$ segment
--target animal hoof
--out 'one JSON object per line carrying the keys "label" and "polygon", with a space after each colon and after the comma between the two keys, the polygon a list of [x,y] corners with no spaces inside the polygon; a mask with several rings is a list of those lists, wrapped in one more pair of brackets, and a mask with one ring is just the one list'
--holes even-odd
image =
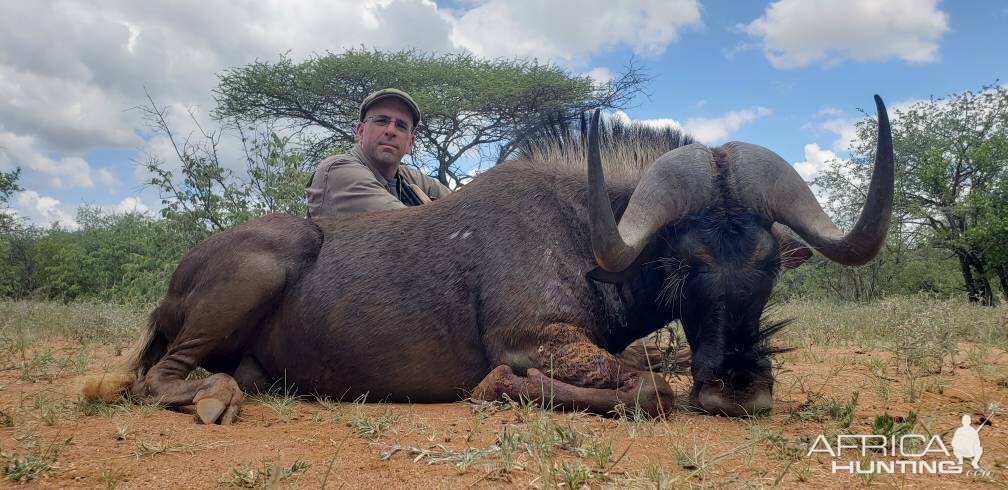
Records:
{"label": "animal hoof", "polygon": [[506,365],[500,365],[491,371],[479,384],[472,392],[471,397],[475,399],[490,401],[498,400],[506,392],[514,377],[513,373],[510,367]]}
{"label": "animal hoof", "polygon": [[233,405],[228,406],[224,413],[220,416],[220,425],[231,425],[237,418],[240,409],[240,405],[236,404],[231,404]]}
{"label": "animal hoof", "polygon": [[227,407],[224,402],[221,401],[214,398],[205,398],[196,402],[196,413],[203,424],[214,424]]}

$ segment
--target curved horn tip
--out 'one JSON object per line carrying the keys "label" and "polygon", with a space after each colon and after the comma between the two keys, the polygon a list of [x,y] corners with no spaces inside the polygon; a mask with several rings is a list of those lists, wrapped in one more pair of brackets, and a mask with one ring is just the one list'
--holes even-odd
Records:
{"label": "curved horn tip", "polygon": [[879,136],[878,140],[879,148],[884,150],[887,154],[892,152],[892,143],[891,128],[886,107],[880,96],[875,93],[874,98],[877,108],[878,128]]}
{"label": "curved horn tip", "polygon": [[[593,113],[589,124],[588,141],[588,149],[590,162],[596,157],[600,157],[599,149],[600,145],[599,125],[600,123],[600,110],[596,109]],[[599,161],[599,165],[601,165],[600,160]]]}
{"label": "curved horn tip", "polygon": [[874,99],[880,120],[883,116],[888,120],[887,114],[887,110],[885,105],[881,97],[877,94],[875,94]]}

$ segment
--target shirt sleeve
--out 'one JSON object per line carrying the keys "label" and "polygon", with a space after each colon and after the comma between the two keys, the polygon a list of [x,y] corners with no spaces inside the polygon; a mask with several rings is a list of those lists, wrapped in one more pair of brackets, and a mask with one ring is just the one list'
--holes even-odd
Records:
{"label": "shirt sleeve", "polygon": [[388,209],[402,208],[406,206],[389,193],[378,181],[367,167],[351,159],[339,158],[333,158],[323,161],[318,167],[310,185],[306,189],[309,216],[313,217]]}

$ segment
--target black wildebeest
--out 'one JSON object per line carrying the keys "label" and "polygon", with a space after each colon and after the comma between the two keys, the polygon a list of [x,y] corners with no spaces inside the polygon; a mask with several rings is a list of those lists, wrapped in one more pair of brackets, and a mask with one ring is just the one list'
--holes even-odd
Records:
{"label": "black wildebeest", "polygon": [[[91,389],[100,393],[130,381],[129,392],[176,407],[192,405],[203,422],[231,423],[244,399],[242,389],[260,389],[280,380],[305,393],[346,399],[368,394],[371,400],[431,402],[456,400],[468,395],[491,400],[506,395],[548,399],[560,406],[606,413],[623,404],[656,413],[670,409],[674,392],[662,378],[631,369],[615,356],[631,342],[679,318],[692,351],[692,401],[704,410],[732,415],[757,413],[771,409],[773,380],[766,337],[779,325],[761,325],[760,319],[779,271],[805,261],[811,253],[779,225],[785,225],[828,258],[844,264],[862,264],[876,255],[887,233],[893,193],[893,167],[890,131],[884,106],[877,96],[879,146],[866,206],[850,233],[841,232],[821,209],[809,188],[789,164],[765,147],[733,142],[712,150],[697,143],[679,147],[654,160],[610,136],[604,180],[596,112],[588,135],[586,180],[583,157],[520,159],[496,166],[453,195],[425,206],[336,218],[302,219],[274,214],[214,235],[195,247],[177,266],[165,298],[150,316],[148,334],[129,376]],[[206,379],[186,380],[197,365],[215,373]]]}

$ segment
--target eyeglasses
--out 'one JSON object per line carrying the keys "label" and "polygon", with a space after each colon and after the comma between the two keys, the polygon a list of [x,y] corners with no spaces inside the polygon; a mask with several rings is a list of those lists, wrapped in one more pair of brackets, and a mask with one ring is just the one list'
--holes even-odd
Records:
{"label": "eyeglasses", "polygon": [[376,126],[383,127],[387,127],[390,123],[394,121],[396,129],[402,132],[410,132],[411,130],[410,126],[407,122],[397,118],[392,118],[382,115],[377,115],[375,116],[369,116],[364,119],[364,121],[371,120]]}

